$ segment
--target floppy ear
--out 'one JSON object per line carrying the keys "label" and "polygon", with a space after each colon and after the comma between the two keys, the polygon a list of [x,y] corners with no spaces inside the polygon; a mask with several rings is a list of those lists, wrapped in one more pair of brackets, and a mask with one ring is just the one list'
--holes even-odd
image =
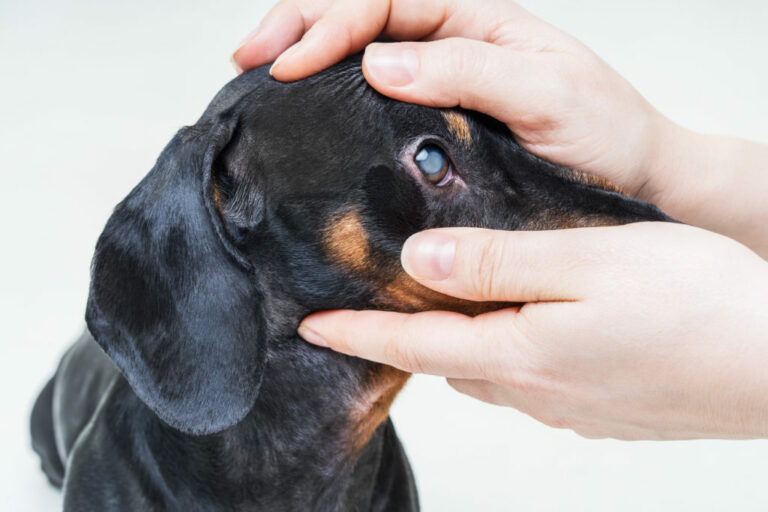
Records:
{"label": "floppy ear", "polygon": [[254,405],[264,368],[266,348],[260,293],[250,264],[229,241],[216,205],[214,165],[235,132],[235,120],[183,128],[163,151],[154,168],[115,209],[96,245],[86,317],[90,332],[115,363],[140,399],[168,424],[186,433],[205,434],[222,430],[240,421]]}

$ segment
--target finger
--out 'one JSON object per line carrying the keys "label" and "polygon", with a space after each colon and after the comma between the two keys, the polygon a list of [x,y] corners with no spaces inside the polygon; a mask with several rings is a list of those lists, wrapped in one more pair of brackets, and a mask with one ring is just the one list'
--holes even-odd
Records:
{"label": "finger", "polygon": [[505,310],[471,318],[455,313],[439,311],[410,314],[376,311],[360,311],[340,310],[317,313],[304,318],[299,328],[299,334],[310,343],[331,348],[335,351],[390,365],[408,372],[429,374],[461,378],[474,378],[483,379],[498,376],[500,360],[525,361],[526,359],[516,354],[517,347],[524,347],[513,325],[515,310]]}
{"label": "finger", "polygon": [[446,381],[452,388],[461,393],[481,401],[498,406],[512,407],[528,414],[529,409],[528,407],[531,402],[542,402],[542,393],[543,385],[540,389],[535,386],[504,386],[487,380],[477,379],[463,379],[447,378]]}
{"label": "finger", "polygon": [[583,299],[609,275],[617,261],[631,256],[631,251],[622,252],[615,250],[630,241],[633,226],[615,226],[548,231],[523,232],[465,228],[443,228],[418,233],[407,240],[401,255],[403,268],[420,283],[444,294],[475,301],[537,302],[542,301],[577,301]]}
{"label": "finger", "polygon": [[486,380],[470,379],[453,379],[449,378],[446,383],[459,392],[481,401],[499,406],[512,407],[553,428],[571,428],[576,425],[573,410],[557,399],[567,394],[567,390],[554,390],[545,384],[540,386],[534,386],[527,388],[500,385]]}
{"label": "finger", "polygon": [[293,81],[315,73],[340,61],[348,55],[362,50],[367,43],[373,40],[382,32],[388,19],[390,0],[337,0],[308,31],[299,43],[289,49],[276,60],[270,72],[277,79],[284,81]]}
{"label": "finger", "polygon": [[445,380],[452,388],[461,393],[469,396],[478,400],[496,405],[509,405],[507,400],[502,399],[499,395],[498,391],[499,387],[497,385],[485,380],[475,379],[459,379],[449,378]]}
{"label": "finger", "polygon": [[396,39],[434,39],[455,36],[459,36],[487,41],[495,41],[498,33],[497,28],[507,19],[511,23],[536,19],[515,3],[505,0],[489,0],[480,11],[473,4],[440,0],[337,0],[312,27],[299,44],[293,47],[278,59],[271,71],[275,78],[286,81],[296,80],[314,73],[339,61],[348,55],[359,51],[380,35]]}
{"label": "finger", "polygon": [[257,29],[247,35],[232,55],[232,60],[239,72],[257,67],[272,62],[283,52],[301,39],[301,38],[332,4],[333,0],[282,0],[271,9],[261,22]]}
{"label": "finger", "polygon": [[436,41],[407,43],[373,43],[367,47],[363,61],[363,71],[368,82],[381,93],[398,100],[436,107],[461,107],[489,114],[515,128],[516,123],[530,122],[540,116],[536,107],[562,95],[563,77],[559,75],[558,53],[520,52],[490,43],[463,38],[449,38]]}
{"label": "finger", "polygon": [[507,0],[484,0],[481,10],[476,3],[444,0],[390,0],[390,8],[387,22],[383,30],[383,35],[398,40],[433,40],[451,37],[462,37],[501,44],[507,42],[500,38],[507,32],[497,30],[502,26],[519,24],[528,26],[532,23],[545,24],[514,2]]}

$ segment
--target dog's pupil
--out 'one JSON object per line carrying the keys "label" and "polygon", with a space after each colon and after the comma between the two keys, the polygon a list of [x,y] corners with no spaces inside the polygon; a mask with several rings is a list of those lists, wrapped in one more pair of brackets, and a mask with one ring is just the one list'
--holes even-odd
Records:
{"label": "dog's pupil", "polygon": [[420,169],[425,173],[431,175],[437,174],[443,169],[445,161],[445,157],[441,149],[432,145],[427,145],[421,149],[415,157],[415,160]]}

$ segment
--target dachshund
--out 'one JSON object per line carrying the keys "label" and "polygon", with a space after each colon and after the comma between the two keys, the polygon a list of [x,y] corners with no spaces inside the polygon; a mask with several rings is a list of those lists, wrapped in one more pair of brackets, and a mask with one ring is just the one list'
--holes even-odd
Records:
{"label": "dachshund", "polygon": [[344,308],[414,312],[439,309],[477,315],[506,305],[459,300],[425,289],[404,273],[398,259],[403,243],[411,234],[431,227],[460,226],[512,230],[538,230],[672,220],[651,204],[627,197],[611,184],[578,171],[553,165],[523,150],[503,123],[478,113],[456,109],[437,109],[398,102],[380,95],[364,82],[359,54],[309,78],[292,83],[277,83],[263,67],[241,74],[221,90],[195,125],[182,128],[165,148],[151,171],[115,208],[96,244],[86,311],[87,331],[64,355],[56,372],[37,398],[31,420],[33,446],[50,481],[64,489],[64,511],[418,511],[418,498],[413,474],[387,411],[410,375],[402,371],[306,344],[295,333],[300,320],[313,311]]}

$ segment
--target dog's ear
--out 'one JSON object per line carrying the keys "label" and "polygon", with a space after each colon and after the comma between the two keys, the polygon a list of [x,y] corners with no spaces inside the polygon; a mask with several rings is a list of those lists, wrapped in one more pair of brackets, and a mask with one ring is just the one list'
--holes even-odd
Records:
{"label": "dog's ear", "polygon": [[98,241],[92,265],[92,276],[86,316],[90,332],[119,368],[139,398],[168,424],[186,433],[203,434],[220,431],[240,421],[252,407],[257,396],[265,362],[266,345],[261,296],[252,267],[229,240],[217,203],[219,199],[214,173],[219,157],[236,133],[236,121],[211,121],[181,130],[162,153],[153,169],[115,210]]}

